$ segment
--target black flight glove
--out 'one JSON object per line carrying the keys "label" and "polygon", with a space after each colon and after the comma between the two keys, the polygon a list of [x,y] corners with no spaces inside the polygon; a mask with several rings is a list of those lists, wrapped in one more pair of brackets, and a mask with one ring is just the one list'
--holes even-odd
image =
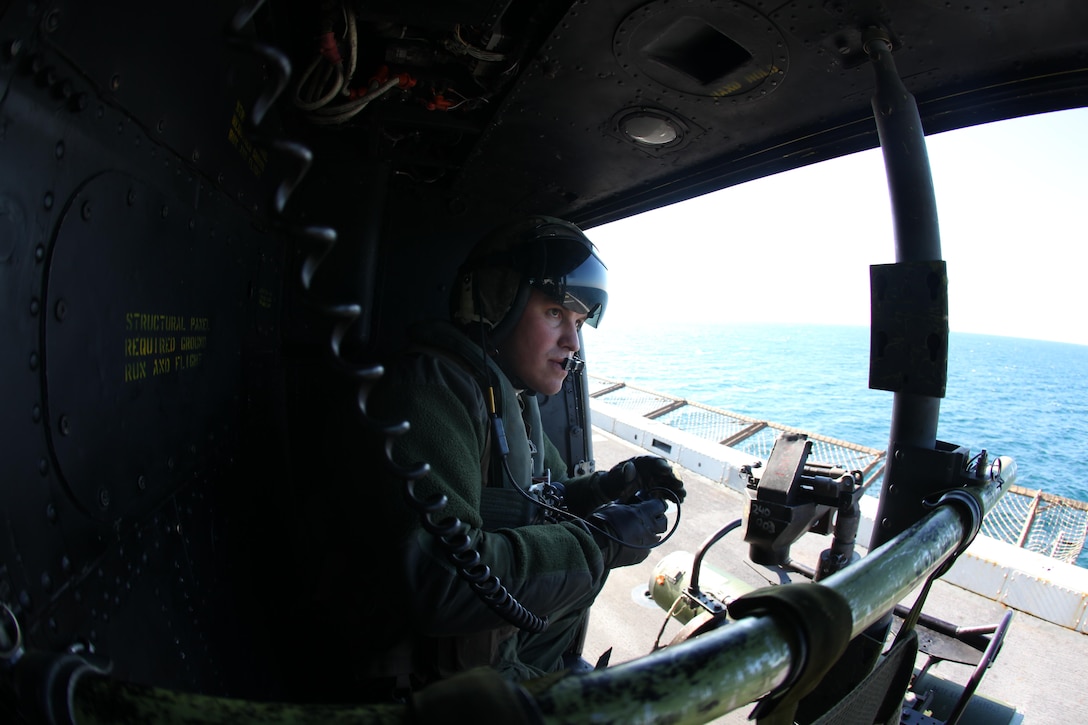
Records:
{"label": "black flight glove", "polygon": [[641,493],[641,500],[653,497],[672,499],[661,492],[652,492],[656,488],[667,489],[673,493],[678,501],[682,502],[686,495],[683,483],[674,473],[668,461],[656,456],[639,456],[619,463],[599,478],[598,483],[601,492],[606,500],[633,504],[635,494]]}
{"label": "black flight glove", "polygon": [[[660,499],[652,498],[646,501],[634,504],[608,504],[596,510],[588,519],[595,528],[602,529],[615,539],[609,537],[596,530],[592,532],[596,542],[601,549],[605,565],[609,569],[641,563],[649,556],[650,548],[657,543],[668,526],[665,515],[666,503]],[[643,548],[633,548],[623,544],[629,544]]]}

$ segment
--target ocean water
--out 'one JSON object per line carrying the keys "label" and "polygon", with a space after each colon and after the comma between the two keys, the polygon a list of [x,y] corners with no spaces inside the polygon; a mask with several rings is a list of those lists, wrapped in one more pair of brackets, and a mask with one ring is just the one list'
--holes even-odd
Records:
{"label": "ocean water", "polygon": [[[879,449],[887,449],[893,393],[868,389],[869,328],[809,325],[704,324],[674,323],[651,329],[601,328],[584,334],[589,373],[769,421]],[[946,396],[941,402],[937,438],[969,449],[973,455],[984,447],[992,457],[1004,454],[1016,459],[1019,485],[1088,502],[1088,481],[1082,461],[1088,442],[1088,346],[951,332]]]}

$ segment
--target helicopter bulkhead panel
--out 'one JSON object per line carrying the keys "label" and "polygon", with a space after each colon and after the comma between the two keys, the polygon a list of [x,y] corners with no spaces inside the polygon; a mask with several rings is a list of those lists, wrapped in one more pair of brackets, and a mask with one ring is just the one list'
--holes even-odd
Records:
{"label": "helicopter bulkhead panel", "polygon": [[[222,9],[175,8],[178,35],[150,37],[139,28],[158,27],[157,9],[137,2],[103,9],[63,2],[42,6],[7,8],[4,37],[15,37],[0,66],[4,87],[0,177],[0,335],[0,398],[5,402],[0,463],[0,600],[13,610],[29,648],[58,652],[77,646],[101,652],[124,679],[209,692],[237,691],[259,675],[231,657],[249,659],[261,646],[245,638],[260,614],[247,582],[256,548],[272,549],[260,533],[262,505],[273,506],[284,453],[275,409],[283,386],[277,346],[286,250],[274,225],[261,221],[285,172],[245,123],[263,84],[255,54],[230,45]],[[197,27],[215,36],[215,51],[189,52]],[[178,58],[180,62],[152,70],[150,56]]]}

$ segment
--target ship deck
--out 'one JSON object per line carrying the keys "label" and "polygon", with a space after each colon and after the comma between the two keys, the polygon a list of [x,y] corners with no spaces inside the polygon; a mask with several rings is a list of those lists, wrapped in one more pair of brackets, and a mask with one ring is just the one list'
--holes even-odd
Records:
{"label": "ship deck", "polygon": [[[1083,678],[1088,669],[1088,635],[1016,610],[997,658],[985,674],[961,723],[1079,723],[1088,705],[1088,689]],[[592,610],[582,656],[592,664],[610,647],[612,666],[650,653],[665,620],[665,612],[645,594],[655,564],[672,551],[696,552],[708,537],[743,514],[747,496],[689,470],[675,466],[688,491],[677,532],[639,565],[614,570]],[[996,625],[1008,609],[1004,604],[938,579],[927,599],[924,614],[961,626]],[[751,564],[741,528],[726,535],[707,552],[703,566],[757,587],[779,582],[787,572]],[[647,451],[595,427],[593,445],[598,469],[607,469],[615,463]],[[940,690],[952,689],[953,694],[969,680],[975,668],[946,660],[929,670]],[[807,534],[791,548],[792,560],[803,566],[815,569],[820,552],[830,545],[830,537]],[[747,723],[750,705],[713,720],[718,723]],[[666,625],[661,642],[668,643],[682,627],[673,620]],[[933,710],[937,720],[914,718],[911,722],[941,722],[941,698]],[[926,656],[920,652],[915,668],[923,665]],[[914,593],[901,603],[913,605]],[[793,573],[792,580],[804,579]]]}

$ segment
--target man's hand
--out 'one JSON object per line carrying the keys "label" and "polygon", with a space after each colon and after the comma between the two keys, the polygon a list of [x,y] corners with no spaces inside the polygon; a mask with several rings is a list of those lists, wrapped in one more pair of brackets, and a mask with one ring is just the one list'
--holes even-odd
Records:
{"label": "man's hand", "polygon": [[[672,496],[654,489],[664,489],[671,492],[677,502],[682,502],[686,495],[683,483],[674,473],[668,461],[656,456],[639,456],[619,463],[603,475],[599,482],[600,490],[608,500],[630,503],[652,497],[674,500]],[[634,498],[636,494],[641,494],[638,500]]]}
{"label": "man's hand", "polygon": [[596,511],[588,518],[595,528],[593,532],[594,538],[601,549],[605,565],[608,569],[641,563],[648,557],[650,549],[657,543],[668,526],[664,512],[667,505],[660,499],[652,498],[646,501],[630,505],[624,504],[607,504]]}

